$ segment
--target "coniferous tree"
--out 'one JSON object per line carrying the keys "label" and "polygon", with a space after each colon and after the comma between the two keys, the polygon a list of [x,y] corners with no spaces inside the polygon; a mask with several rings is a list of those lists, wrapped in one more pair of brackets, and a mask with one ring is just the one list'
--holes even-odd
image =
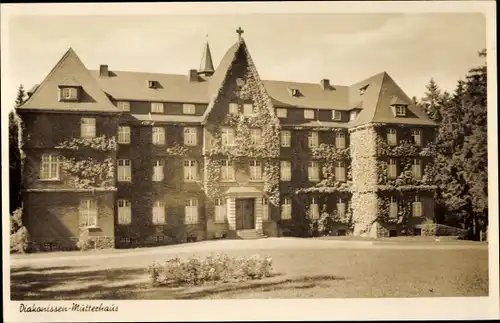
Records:
{"label": "coniferous tree", "polygon": [[[9,197],[10,195],[10,213],[11,213],[20,206],[21,161],[21,157],[19,147],[19,119],[14,110],[9,113],[9,164],[10,186]],[[16,96],[15,108],[19,107],[24,102],[25,92],[22,84],[20,85]]]}
{"label": "coniferous tree", "polygon": [[424,96],[421,100],[421,108],[423,109],[430,119],[438,123],[442,121],[440,104],[441,92],[438,86],[432,77],[430,81],[426,87],[427,91],[426,91]]}

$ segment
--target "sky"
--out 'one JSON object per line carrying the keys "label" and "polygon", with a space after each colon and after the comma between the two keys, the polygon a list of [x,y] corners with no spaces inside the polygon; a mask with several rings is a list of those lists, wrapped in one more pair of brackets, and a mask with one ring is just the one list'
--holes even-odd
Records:
{"label": "sky", "polygon": [[98,69],[100,64],[107,64],[110,70],[121,70],[181,74],[187,74],[189,69],[199,67],[204,44],[208,39],[216,67],[228,48],[237,41],[236,29],[240,26],[245,30],[243,36],[262,79],[296,81],[317,83],[324,78],[337,85],[350,85],[383,71],[387,72],[409,96],[421,97],[425,91],[425,86],[432,77],[443,90],[453,91],[458,79],[462,79],[469,69],[481,63],[476,51],[486,47],[486,20],[480,13],[358,14],[327,14],[248,14],[218,15],[116,15],[50,16],[22,15],[11,17],[9,24],[8,60],[12,98],[13,103],[17,86],[22,83],[27,90],[42,81],[69,47],[73,48],[88,69]]}

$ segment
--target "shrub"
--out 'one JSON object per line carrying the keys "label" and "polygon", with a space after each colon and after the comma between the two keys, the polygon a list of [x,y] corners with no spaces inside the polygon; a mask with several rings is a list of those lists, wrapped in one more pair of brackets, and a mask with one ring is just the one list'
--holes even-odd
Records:
{"label": "shrub", "polygon": [[270,276],[272,271],[272,258],[261,258],[258,254],[248,258],[240,257],[230,257],[220,254],[214,257],[210,255],[204,259],[194,258],[190,258],[186,261],[182,261],[178,258],[172,258],[166,261],[163,266],[154,263],[146,268],[151,283],[155,286],[162,284],[169,284],[180,285],[184,284],[193,285],[199,285],[208,282],[227,282],[236,280],[239,281],[251,279],[260,279]]}
{"label": "shrub", "polygon": [[422,235],[425,236],[434,236],[436,233],[436,224],[430,219],[426,219],[422,226],[421,231],[422,229]]}
{"label": "shrub", "polygon": [[19,208],[14,211],[10,217],[10,253],[23,253],[27,251],[28,247],[28,242],[29,238],[27,229],[22,222],[22,212],[23,212],[22,208]]}

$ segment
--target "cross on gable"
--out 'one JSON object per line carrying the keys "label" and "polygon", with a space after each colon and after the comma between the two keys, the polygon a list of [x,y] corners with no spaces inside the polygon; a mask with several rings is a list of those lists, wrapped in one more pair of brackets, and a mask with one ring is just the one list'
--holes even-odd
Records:
{"label": "cross on gable", "polygon": [[244,31],[241,27],[238,27],[237,31],[236,29],[236,32],[238,35],[239,40],[241,41],[241,37],[243,36],[241,36],[244,32]]}

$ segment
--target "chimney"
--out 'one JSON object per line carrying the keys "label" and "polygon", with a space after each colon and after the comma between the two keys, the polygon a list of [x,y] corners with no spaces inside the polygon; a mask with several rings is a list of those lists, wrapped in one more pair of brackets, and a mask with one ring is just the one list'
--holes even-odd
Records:
{"label": "chimney", "polygon": [[109,76],[108,65],[100,65],[100,77],[107,77]]}
{"label": "chimney", "polygon": [[322,79],[320,83],[321,84],[321,88],[324,90],[329,90],[331,89],[330,84],[330,83],[329,79]]}
{"label": "chimney", "polygon": [[188,78],[189,82],[197,82],[199,80],[198,77],[198,71],[195,69],[190,69],[188,74]]}

